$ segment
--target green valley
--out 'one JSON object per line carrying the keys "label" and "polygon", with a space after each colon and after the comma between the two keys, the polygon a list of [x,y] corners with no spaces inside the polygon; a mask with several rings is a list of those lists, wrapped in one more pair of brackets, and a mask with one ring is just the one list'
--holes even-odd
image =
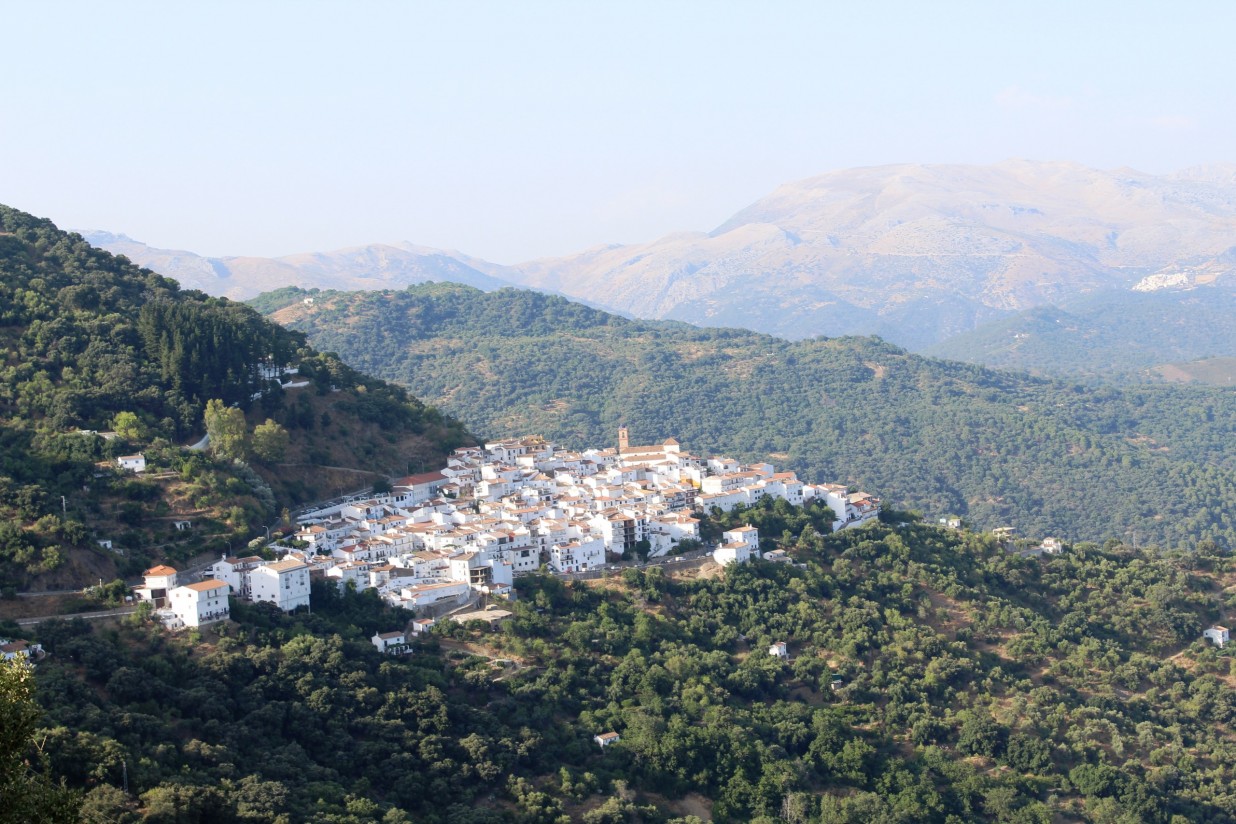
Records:
{"label": "green valley", "polygon": [[319,347],[409,390],[457,416],[486,438],[534,432],[573,446],[610,443],[620,423],[649,440],[671,433],[699,451],[776,461],[809,480],[838,479],[870,491],[892,504],[936,515],[957,514],[986,529],[1009,524],[1030,535],[1188,546],[1206,537],[1230,545],[1236,534],[1230,502],[1236,497],[1236,457],[1229,446],[1236,431],[1236,398],[1225,391],[1174,387],[1096,388],[916,356],[875,338],[838,338],[791,342],[747,331],[628,320],[552,296],[508,289],[487,293],[461,286],[432,283],[397,292],[303,292],[292,288],[262,296],[254,304]]}

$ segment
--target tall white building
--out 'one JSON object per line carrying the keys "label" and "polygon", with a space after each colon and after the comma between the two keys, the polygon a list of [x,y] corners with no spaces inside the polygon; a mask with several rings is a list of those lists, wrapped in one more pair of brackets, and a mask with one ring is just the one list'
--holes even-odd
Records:
{"label": "tall white building", "polygon": [[723,533],[723,543],[713,553],[714,559],[717,563],[723,566],[735,563],[746,563],[752,556],[759,558],[759,534],[756,528],[746,525]]}
{"label": "tall white building", "polygon": [[177,587],[170,592],[168,599],[170,609],[185,626],[196,627],[217,621],[226,620],[230,617],[229,586],[225,581],[208,580]]}
{"label": "tall white building", "polygon": [[310,579],[308,566],[299,560],[287,559],[279,562],[264,565],[253,569],[249,574],[251,598],[254,602],[272,602],[284,611],[291,611],[302,606],[310,606]]}

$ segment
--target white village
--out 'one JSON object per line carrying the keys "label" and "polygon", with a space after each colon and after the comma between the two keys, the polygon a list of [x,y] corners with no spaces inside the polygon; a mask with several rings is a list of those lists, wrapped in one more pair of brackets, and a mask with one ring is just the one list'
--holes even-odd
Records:
{"label": "white village", "polygon": [[[620,563],[708,549],[718,565],[740,564],[761,556],[759,531],[748,525],[726,531],[714,548],[702,544],[697,514],[755,505],[765,498],[779,498],[797,506],[820,500],[832,510],[834,531],[867,523],[878,517],[880,500],[836,483],[809,484],[767,463],[743,464],[730,458],[693,456],[672,438],[654,446],[632,446],[624,426],[614,447],[569,452],[536,435],[455,450],[442,470],[393,480],[388,492],[337,502],[301,514],[295,538],[301,548],[285,550],[280,560],[224,557],[206,571],[206,580],[178,586],[176,569],[163,565],[148,570],[136,596],[154,604],[157,616],[170,628],[195,627],[229,618],[229,597],[272,604],[285,611],[310,606],[310,578],[321,578],[359,591],[373,589],[389,604],[414,611],[413,633],[423,631],[447,613],[456,620],[491,619],[505,610],[467,611],[484,596],[488,602],[512,597],[515,577],[543,569],[559,576],[595,572]],[[372,642],[383,651],[402,651],[406,640],[401,632],[376,635]]]}

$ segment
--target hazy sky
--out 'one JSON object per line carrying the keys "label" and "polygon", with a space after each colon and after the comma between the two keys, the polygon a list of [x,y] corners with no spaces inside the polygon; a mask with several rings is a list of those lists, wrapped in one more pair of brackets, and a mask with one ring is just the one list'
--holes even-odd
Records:
{"label": "hazy sky", "polygon": [[1201,163],[1236,161],[1236,2],[994,2],[614,3],[565,3],[263,2],[240,3],[5,3],[0,33],[0,201],[76,229],[108,229],[159,246],[212,254],[275,255],[397,239],[459,250],[502,263],[573,252],[600,243],[647,241],[678,230],[708,230],[781,183],[845,167],[902,162],[995,162],[1012,156],[1165,172]]}

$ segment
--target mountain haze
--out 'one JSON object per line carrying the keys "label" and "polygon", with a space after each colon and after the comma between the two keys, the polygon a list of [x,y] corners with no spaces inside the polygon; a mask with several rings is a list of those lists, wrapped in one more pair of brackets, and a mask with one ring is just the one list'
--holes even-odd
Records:
{"label": "mountain haze", "polygon": [[[1146,276],[1219,257],[1236,242],[1236,168],[1216,167],[1157,177],[1130,170],[1100,171],[1074,164],[1010,161],[991,166],[899,165],[838,171],[783,186],[708,233],[671,235],[649,244],[592,250],[573,257],[516,266],[523,284],[591,298],[641,317],[678,319],[713,325],[736,325],[791,338],[868,331],[917,349],[1005,314],[1094,290],[1131,287]],[[1232,289],[1230,263],[1211,273],[1207,282]]]}
{"label": "mountain haze", "polygon": [[679,232],[648,243],[597,247],[573,255],[506,266],[408,244],[379,245],[277,258],[210,258],[152,249],[116,236],[91,235],[93,242],[204,291],[241,298],[284,285],[330,289],[387,288],[430,280],[458,282],[489,290],[509,283],[553,292],[636,317],[745,328],[794,339],[823,335],[876,334],[917,351],[1016,312],[1101,291],[1189,286],[1233,292],[1236,251],[1236,166],[1201,167],[1167,175],[1151,175],[1129,169],[1098,170],[1072,163],[1012,160],[988,166],[904,164],[837,171],[787,184],[745,208],[711,232]]}
{"label": "mountain haze", "polygon": [[1041,306],[1025,310],[953,337],[926,350],[926,354],[1001,368],[1023,369],[1037,374],[1100,377],[1107,380],[1159,380],[1161,376],[1152,368],[1178,361],[1191,361],[1236,351],[1236,294],[1216,289],[1189,288],[1146,291],[1107,291],[1068,300],[1057,306]]}
{"label": "mountain haze", "polygon": [[487,274],[474,267],[465,256],[408,243],[373,244],[324,252],[301,253],[275,258],[252,256],[207,257],[186,251],[155,248],[126,236],[104,232],[88,232],[83,236],[92,244],[179,281],[182,286],[233,299],[246,299],[266,291],[289,285],[324,288],[369,289],[395,288],[427,281],[450,281],[489,290],[512,284]]}

